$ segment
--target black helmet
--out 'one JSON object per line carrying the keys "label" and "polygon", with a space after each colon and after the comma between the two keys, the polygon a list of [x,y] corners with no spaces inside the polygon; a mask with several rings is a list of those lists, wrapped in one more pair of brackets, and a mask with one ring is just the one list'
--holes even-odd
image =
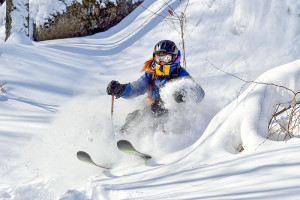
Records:
{"label": "black helmet", "polygon": [[178,49],[176,45],[173,41],[167,40],[163,40],[159,42],[155,45],[153,52],[154,57],[156,53],[157,54],[172,54],[172,59],[173,57],[172,61],[174,62],[178,55]]}

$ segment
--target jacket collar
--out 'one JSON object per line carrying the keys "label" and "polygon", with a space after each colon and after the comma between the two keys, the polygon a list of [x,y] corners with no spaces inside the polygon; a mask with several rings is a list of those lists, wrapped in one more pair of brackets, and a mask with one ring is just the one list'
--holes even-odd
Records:
{"label": "jacket collar", "polygon": [[169,76],[172,72],[175,69],[180,67],[180,64],[179,63],[175,63],[170,65],[159,65],[155,63],[157,62],[153,62],[152,66],[155,70],[157,76]]}

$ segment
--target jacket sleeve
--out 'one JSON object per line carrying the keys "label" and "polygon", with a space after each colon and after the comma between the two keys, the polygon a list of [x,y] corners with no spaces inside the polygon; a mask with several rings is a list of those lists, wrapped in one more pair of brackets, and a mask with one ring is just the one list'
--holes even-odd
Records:
{"label": "jacket sleeve", "polygon": [[183,68],[181,68],[179,73],[179,77],[184,77],[188,78],[188,77],[192,78],[188,72]]}
{"label": "jacket sleeve", "polygon": [[133,98],[137,96],[142,95],[146,93],[150,86],[151,76],[151,74],[147,73],[143,74],[138,80],[128,84],[125,89],[123,93],[121,95],[122,98]]}

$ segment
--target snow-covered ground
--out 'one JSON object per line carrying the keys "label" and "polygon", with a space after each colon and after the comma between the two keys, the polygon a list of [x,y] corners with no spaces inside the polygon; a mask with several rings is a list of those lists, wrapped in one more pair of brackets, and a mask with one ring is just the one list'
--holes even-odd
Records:
{"label": "snow-covered ground", "polygon": [[[293,100],[293,93],[283,88],[258,84],[246,84],[234,76],[247,80],[278,84],[295,91],[300,91],[300,2],[295,0],[280,1],[274,0],[263,1],[259,0],[207,0],[201,1],[191,0],[186,11],[188,21],[186,31],[187,69],[206,92],[205,100],[198,104],[190,102],[176,104],[171,97],[172,89],[187,83],[183,81],[168,85],[161,92],[171,113],[163,131],[151,133],[147,130],[148,117],[131,135],[114,135],[113,131],[121,127],[128,113],[144,106],[145,95],[131,100],[121,99],[115,100],[113,121],[110,115],[111,97],[105,94],[107,83],[113,79],[125,83],[138,79],[144,62],[151,56],[154,45],[162,39],[171,39],[180,45],[180,36],[169,24],[173,24],[148,10],[156,11],[166,16],[168,8],[160,1],[146,0],[143,4],[116,26],[105,32],[86,37],[48,41],[37,43],[31,41],[21,34],[14,34],[4,43],[3,15],[0,13],[0,85],[6,81],[5,92],[0,95],[0,199],[61,199],[65,200],[82,199],[300,199],[300,155],[299,130],[295,130],[295,137],[285,141],[268,140],[268,123],[278,104]],[[147,162],[139,158],[121,153],[117,150],[116,139],[127,138],[140,150],[154,156]],[[78,161],[75,154],[79,149],[89,152],[97,163],[106,163],[114,168],[108,172]],[[186,1],[168,0],[169,4],[179,12],[185,9]],[[235,75],[230,76],[215,67]],[[241,145],[245,151],[239,152]]]}

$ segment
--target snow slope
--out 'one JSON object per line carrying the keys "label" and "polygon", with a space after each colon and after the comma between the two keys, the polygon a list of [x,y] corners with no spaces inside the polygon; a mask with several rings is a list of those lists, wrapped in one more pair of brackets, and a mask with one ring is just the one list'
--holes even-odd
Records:
{"label": "snow slope", "polygon": [[[161,1],[147,0],[118,25],[105,32],[88,37],[48,41],[38,43],[32,42],[20,33],[14,33],[5,44],[2,24],[0,28],[0,83],[6,80],[5,93],[0,93],[0,199],[212,199],[300,199],[299,152],[300,148],[299,131],[287,142],[266,139],[268,135],[267,125],[278,103],[291,101],[293,95],[285,89],[266,85],[246,84],[240,80],[221,71],[216,67],[246,80],[279,84],[296,91],[300,91],[300,2],[291,0],[283,1],[271,0],[267,1],[251,0],[219,1],[209,0],[201,1],[191,0],[186,10],[188,22],[186,29],[187,69],[194,78],[206,91],[205,99],[199,104],[188,102],[178,105],[171,99],[173,89],[189,83],[184,80],[165,87],[162,93],[171,114],[165,125],[165,131],[148,132],[147,127],[151,122],[147,114],[139,127],[129,135],[114,135],[113,131],[121,127],[128,113],[144,106],[145,95],[131,100],[119,99],[115,100],[113,121],[110,116],[111,99],[105,92],[107,83],[114,79],[124,83],[134,81],[141,75],[140,71],[145,60],[151,56],[153,47],[160,39],[171,39],[180,45],[180,37],[167,20],[148,11],[156,11],[165,16],[168,9]],[[154,158],[146,162],[138,158],[120,153],[116,147],[116,139],[129,139],[141,151],[151,154]],[[110,165],[115,168],[107,172],[78,161],[75,155],[78,150],[88,151],[97,162]],[[178,11],[184,10],[187,1],[168,0],[169,4]],[[237,151],[242,144],[244,151]]]}

